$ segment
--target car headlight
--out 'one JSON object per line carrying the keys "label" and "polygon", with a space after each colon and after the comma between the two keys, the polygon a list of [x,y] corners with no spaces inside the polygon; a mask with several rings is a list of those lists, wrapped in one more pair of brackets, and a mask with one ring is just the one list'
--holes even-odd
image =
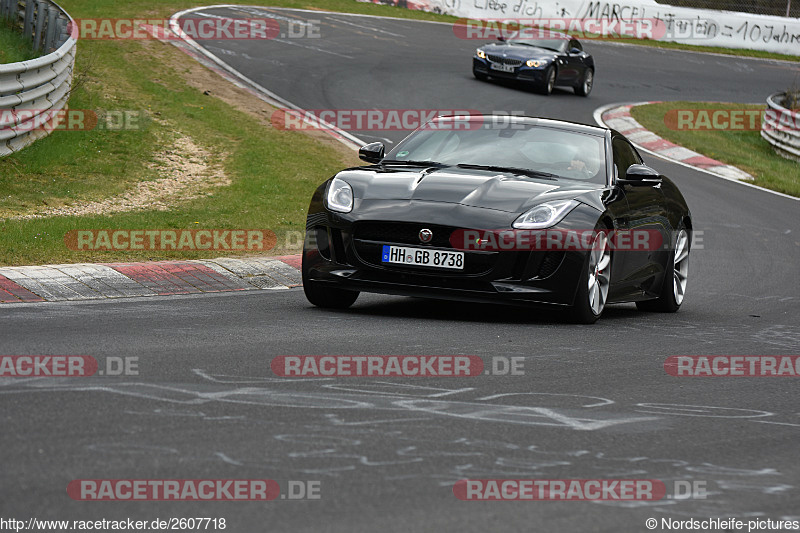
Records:
{"label": "car headlight", "polygon": [[486,59],[486,55],[484,51],[480,49],[478,49],[476,50],[476,54],[479,58],[483,59]]}
{"label": "car headlight", "polygon": [[544,203],[536,206],[520,216],[512,224],[514,228],[521,229],[543,229],[551,227],[559,222],[573,209],[580,203],[575,200],[561,200]]}
{"label": "car headlight", "polygon": [[542,60],[535,60],[531,59],[526,61],[526,66],[536,68],[546,63]]}
{"label": "car headlight", "polygon": [[327,196],[327,205],[330,210],[334,211],[347,213],[351,211],[353,207],[353,192],[351,186],[344,181],[338,178],[334,178],[329,185]]}

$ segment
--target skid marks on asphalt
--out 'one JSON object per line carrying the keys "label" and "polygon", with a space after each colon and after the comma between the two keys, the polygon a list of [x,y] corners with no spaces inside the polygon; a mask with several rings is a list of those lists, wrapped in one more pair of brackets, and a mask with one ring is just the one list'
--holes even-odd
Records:
{"label": "skid marks on asphalt", "polygon": [[[665,512],[722,513],[734,495],[754,494],[781,497],[794,488],[780,471],[766,463],[748,466],[686,461],[680,455],[662,456],[658,451],[629,453],[615,441],[620,432],[627,435],[668,429],[675,432],[694,417],[703,417],[706,424],[742,424],[750,422],[775,422],[774,431],[793,431],[787,417],[777,413],[724,407],[625,402],[581,394],[520,392],[487,395],[474,387],[445,388],[386,381],[368,383],[327,378],[295,379],[218,373],[197,368],[190,374],[195,382],[158,384],[119,380],[9,379],[0,381],[0,393],[17,395],[50,393],[57,394],[83,392],[115,395],[120,402],[135,402],[135,406],[110,411],[124,414],[124,421],[136,427],[144,417],[150,426],[185,419],[198,419],[226,430],[188,458],[180,448],[143,442],[93,442],[87,450],[113,460],[136,454],[138,461],[221,462],[253,471],[284,470],[290,473],[334,478],[368,471],[388,482],[416,482],[427,480],[447,487],[464,478],[654,478],[666,482],[690,479],[710,480],[706,501],[670,499],[652,502],[595,502],[604,505],[631,507],[645,506]],[[567,445],[556,448],[544,443],[547,432],[569,431],[595,435],[593,439],[571,439]],[[497,424],[523,424],[537,430],[515,440]],[[273,408],[316,410],[299,426],[290,411]],[[242,434],[258,435],[267,448],[250,446]],[[490,433],[498,438],[479,438]]]}

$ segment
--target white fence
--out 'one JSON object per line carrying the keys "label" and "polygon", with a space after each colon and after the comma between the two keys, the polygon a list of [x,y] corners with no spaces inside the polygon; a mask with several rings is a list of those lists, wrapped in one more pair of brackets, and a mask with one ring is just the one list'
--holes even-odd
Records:
{"label": "white fence", "polygon": [[60,110],[64,108],[68,99],[72,81],[76,49],[76,39],[69,35],[69,23],[73,20],[63,9],[50,0],[0,0],[0,17],[11,20],[13,25],[22,31],[23,35],[31,40],[34,49],[46,53],[41,57],[26,61],[0,65],[0,157],[22,149],[38,139],[47,135],[58,122]]}
{"label": "white fence", "polygon": [[556,2],[548,0],[361,0],[376,3],[390,4],[473,19],[544,19],[548,21],[568,19],[594,19],[629,22],[644,19],[654,19],[663,23],[665,33],[655,38],[687,44],[761,50],[770,52],[794,55],[800,55],[800,18],[793,18],[672,6],[658,3],[653,0],[623,0],[615,1],[593,0],[560,0]]}

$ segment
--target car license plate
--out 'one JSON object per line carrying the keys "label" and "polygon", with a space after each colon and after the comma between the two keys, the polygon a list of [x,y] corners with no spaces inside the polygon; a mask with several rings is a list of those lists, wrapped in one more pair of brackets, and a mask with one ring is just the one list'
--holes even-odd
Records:
{"label": "car license plate", "polygon": [[402,264],[410,266],[421,266],[452,269],[463,270],[464,266],[464,253],[436,250],[383,245],[382,250],[382,263],[391,263]]}
{"label": "car license plate", "polygon": [[495,63],[491,63],[491,65],[490,65],[492,69],[501,71],[506,72],[514,72],[516,68],[512,65],[501,64]]}

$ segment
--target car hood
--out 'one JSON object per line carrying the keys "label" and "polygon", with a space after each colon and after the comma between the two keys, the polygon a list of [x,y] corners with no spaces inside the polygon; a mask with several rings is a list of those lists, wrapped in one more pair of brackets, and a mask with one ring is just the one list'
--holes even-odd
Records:
{"label": "car hood", "polygon": [[555,51],[547,49],[524,45],[504,44],[498,44],[492,43],[482,47],[485,53],[495,55],[504,55],[508,58],[521,60],[536,59],[553,59],[557,54]]}
{"label": "car hood", "polygon": [[442,169],[401,167],[384,168],[380,166],[344,170],[335,176],[351,184],[356,202],[388,200],[408,200],[447,203],[514,213],[520,213],[537,204],[551,200],[575,198],[596,206],[597,192],[605,189],[600,185],[563,179],[554,181],[522,177],[500,172],[447,167]]}

